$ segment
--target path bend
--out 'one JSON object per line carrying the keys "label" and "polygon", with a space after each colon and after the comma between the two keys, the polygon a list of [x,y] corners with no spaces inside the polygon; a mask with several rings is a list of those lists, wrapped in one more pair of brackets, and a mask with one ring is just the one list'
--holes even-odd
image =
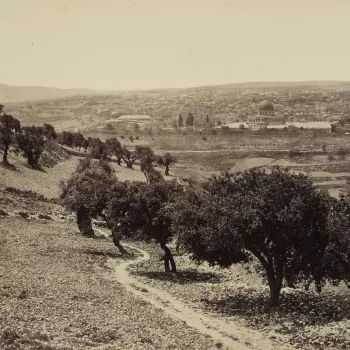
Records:
{"label": "path bend", "polygon": [[114,267],[115,272],[114,276],[118,282],[122,284],[127,290],[146,302],[150,303],[156,308],[162,310],[171,317],[180,320],[201,333],[212,337],[217,343],[221,343],[226,350],[272,350],[276,349],[283,350],[294,350],[292,346],[276,344],[262,335],[262,333],[238,325],[233,321],[228,321],[207,316],[199,310],[196,310],[167,292],[151,286],[141,281],[129,273],[128,268],[132,266],[148,260],[151,256],[146,252],[129,244],[122,245],[137,251],[142,255],[135,259],[126,261],[116,266],[114,260],[110,258],[109,265]]}

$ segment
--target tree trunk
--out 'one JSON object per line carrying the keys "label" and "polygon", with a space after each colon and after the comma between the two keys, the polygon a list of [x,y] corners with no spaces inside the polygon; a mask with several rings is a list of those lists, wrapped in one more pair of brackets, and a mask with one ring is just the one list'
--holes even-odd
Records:
{"label": "tree trunk", "polygon": [[270,295],[270,302],[271,306],[279,306],[280,300],[280,291],[277,287],[275,283],[271,284],[269,281]]}
{"label": "tree trunk", "polygon": [[77,210],[76,214],[77,218],[77,224],[80,231],[84,236],[90,236],[88,237],[94,236],[94,232],[92,226],[91,219],[88,214],[85,207],[83,206],[82,206]]}
{"label": "tree trunk", "polygon": [[[165,272],[171,272],[169,271],[176,273],[176,265],[172,254],[169,248],[163,243],[160,244],[161,247],[164,251],[164,266]],[[171,265],[171,269],[170,271],[170,267]]]}
{"label": "tree trunk", "polygon": [[149,184],[150,181],[149,180],[148,172],[147,171],[143,171],[143,173],[145,176],[147,184]]}
{"label": "tree trunk", "polygon": [[114,245],[117,247],[122,255],[127,254],[129,254],[121,244],[120,241],[120,237],[121,239],[120,233],[113,229],[112,230],[112,237]]}
{"label": "tree trunk", "polygon": [[169,167],[167,164],[165,170],[165,175],[168,176],[169,176]]}
{"label": "tree trunk", "polygon": [[121,165],[121,157],[117,157],[117,162],[120,167]]}
{"label": "tree trunk", "polygon": [[27,158],[28,165],[32,166],[34,163],[33,154],[34,153],[30,152],[28,154],[28,160]]}
{"label": "tree trunk", "polygon": [[176,251],[179,255],[180,251],[180,242],[181,241],[177,240],[176,245]]}
{"label": "tree trunk", "polygon": [[269,289],[270,287],[270,302],[271,306],[279,306],[280,300],[280,292],[282,287],[283,277],[283,273],[281,269],[281,266],[277,266],[276,269],[276,275],[274,270],[273,265],[269,265],[267,270]]}
{"label": "tree trunk", "polygon": [[133,169],[132,162],[131,161],[127,161],[127,168],[132,169]]}
{"label": "tree trunk", "polygon": [[8,156],[9,145],[5,144],[5,146],[3,156],[3,162],[4,164],[8,164],[8,160],[7,156]]}

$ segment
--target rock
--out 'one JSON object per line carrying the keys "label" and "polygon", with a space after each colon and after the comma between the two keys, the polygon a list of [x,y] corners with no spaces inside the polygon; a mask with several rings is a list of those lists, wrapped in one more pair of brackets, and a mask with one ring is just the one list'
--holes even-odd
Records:
{"label": "rock", "polygon": [[40,214],[38,215],[39,219],[49,220],[53,220],[51,216],[44,214]]}

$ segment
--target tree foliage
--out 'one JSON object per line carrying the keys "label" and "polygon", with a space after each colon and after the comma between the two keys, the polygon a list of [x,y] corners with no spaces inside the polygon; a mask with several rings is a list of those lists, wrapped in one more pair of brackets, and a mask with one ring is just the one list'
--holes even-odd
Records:
{"label": "tree foliage", "polygon": [[165,271],[170,271],[170,263],[172,272],[176,272],[176,267],[175,262],[169,249],[166,245],[172,236],[170,228],[171,221],[166,209],[173,196],[177,189],[176,183],[156,182],[148,184],[139,182],[118,182],[113,188],[111,197],[106,210],[107,221],[114,231],[119,231],[122,236],[138,240],[149,241],[154,238],[165,252],[164,261]]}
{"label": "tree foliage", "polygon": [[80,152],[81,147],[83,147],[84,141],[85,139],[83,135],[81,134],[83,133],[78,132],[73,134],[73,145],[74,147],[78,147]]}
{"label": "tree foliage", "polygon": [[[20,122],[16,119],[10,115],[4,114],[0,116],[0,148],[3,152],[3,163],[8,163],[8,153],[11,147],[15,147],[16,143],[15,134],[20,131]],[[2,110],[4,105],[0,105],[1,108]]]}
{"label": "tree foliage", "polygon": [[183,122],[183,118],[181,114],[179,114],[178,120],[178,124],[179,128],[182,128],[184,126]]}
{"label": "tree foliage", "polygon": [[128,169],[129,168],[132,169],[133,167],[134,162],[137,160],[138,156],[136,152],[128,150],[125,146],[121,149],[121,154],[120,152],[121,157],[126,164]]}
{"label": "tree foliage", "polygon": [[170,153],[167,153],[162,156],[158,156],[157,159],[157,161],[158,165],[163,166],[165,166],[165,175],[168,176],[169,174],[169,169],[170,165],[175,164],[177,161],[176,157],[171,155]]}
{"label": "tree foliage", "polygon": [[122,147],[120,142],[117,138],[113,137],[106,140],[106,146],[109,154],[112,155],[114,154],[116,156],[118,163],[118,165],[121,165],[122,155]]}
{"label": "tree foliage", "polygon": [[76,170],[68,180],[61,182],[61,193],[60,198],[63,205],[76,213],[78,227],[82,234],[89,236],[94,234],[91,224],[91,218],[99,215],[103,217],[103,211],[107,204],[110,189],[117,179],[113,170],[108,163],[102,160],[97,161],[87,157],[79,161]]}
{"label": "tree foliage", "polygon": [[43,133],[45,137],[49,140],[56,140],[57,136],[56,132],[54,128],[51,124],[43,124]]}
{"label": "tree foliage", "polygon": [[153,151],[150,147],[144,146],[137,146],[135,151],[136,155],[136,156],[140,161],[140,168],[141,170],[144,174],[148,183],[150,183],[160,181],[163,179],[161,175],[158,171],[154,169],[153,163],[156,162],[157,158]]}
{"label": "tree foliage", "polygon": [[212,264],[227,267],[234,263],[255,258],[260,262],[270,288],[270,297],[272,305],[278,305],[280,292],[284,280],[326,279],[331,276],[324,271],[321,278],[316,276],[316,268],[325,257],[330,233],[328,224],[329,206],[329,199],[313,187],[311,180],[302,175],[293,175],[276,169],[270,174],[256,170],[252,170],[243,173],[231,174],[227,173],[213,178],[205,185],[206,191],[190,192],[179,201],[172,210],[174,231],[180,236],[182,243],[191,251],[196,260],[205,260]]}
{"label": "tree foliage", "polygon": [[190,112],[189,112],[187,117],[186,120],[186,126],[193,127],[194,123],[194,117],[192,113]]}
{"label": "tree foliage", "polygon": [[90,156],[95,159],[107,160],[108,154],[108,150],[106,144],[98,138],[92,138],[89,145],[90,149]]}
{"label": "tree foliage", "polygon": [[40,157],[44,149],[45,141],[45,135],[43,127],[29,126],[27,127],[22,127],[20,132],[16,134],[16,139],[18,147],[23,153],[26,158],[27,156],[27,161],[30,166],[37,166],[39,163]]}

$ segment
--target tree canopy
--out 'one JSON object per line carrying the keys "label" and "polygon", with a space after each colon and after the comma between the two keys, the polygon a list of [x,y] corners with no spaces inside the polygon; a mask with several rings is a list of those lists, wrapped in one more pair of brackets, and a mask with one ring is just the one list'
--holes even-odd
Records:
{"label": "tree canopy", "polygon": [[165,166],[165,175],[169,176],[169,168],[171,164],[175,164],[177,161],[176,157],[171,155],[170,153],[167,153],[162,156],[158,156],[157,161],[158,164],[162,166]]}
{"label": "tree canopy", "polygon": [[92,158],[96,159],[107,160],[108,154],[108,150],[106,144],[98,138],[92,138],[89,144],[90,150],[90,154]]}
{"label": "tree canopy", "polygon": [[120,141],[115,137],[114,137],[106,140],[106,146],[109,154],[112,155],[114,154],[115,155],[117,159],[118,165],[121,165],[122,155],[122,147]]}
{"label": "tree canopy", "polygon": [[130,182],[117,182],[111,192],[112,193],[106,211],[107,220],[112,230],[119,231],[122,236],[139,240],[149,241],[154,238],[165,252],[165,257],[164,261],[165,267],[165,271],[170,271],[170,262],[172,272],[176,272],[176,265],[169,249],[166,245],[172,236],[170,228],[171,220],[165,209],[173,197],[173,195],[177,188],[175,182],[155,182],[148,184],[140,182]]}
{"label": "tree canopy", "polygon": [[[261,264],[270,288],[270,297],[272,305],[278,305],[283,279],[296,280],[315,277],[317,263],[323,261],[330,235],[328,223],[329,207],[329,199],[314,188],[310,179],[302,175],[294,175],[278,170],[273,170],[271,174],[256,170],[252,170],[242,173],[231,174],[227,173],[211,178],[205,187],[206,191],[195,192],[191,191],[182,202],[177,203],[173,209],[173,228],[180,236],[183,244],[192,252],[195,260],[207,260],[209,263],[227,267],[236,262],[247,261],[254,256]],[[328,277],[324,271],[322,278]]]}
{"label": "tree canopy", "polygon": [[103,211],[107,204],[110,189],[117,179],[113,170],[107,162],[101,160],[97,161],[87,157],[79,161],[76,170],[70,178],[66,181],[61,182],[61,193],[60,198],[63,205],[76,213],[79,230],[85,235],[94,235],[91,225],[91,218],[99,215],[103,215]]}
{"label": "tree canopy", "polygon": [[187,117],[186,120],[186,126],[191,126],[191,128],[194,124],[194,117],[192,113],[193,112],[189,112]]}
{"label": "tree canopy", "polygon": [[16,134],[16,138],[19,149],[23,152],[24,156],[27,157],[27,161],[30,166],[37,166],[39,163],[40,157],[44,149],[45,141],[45,135],[43,127],[31,126],[26,127],[22,127],[20,132]]}
{"label": "tree canopy", "polygon": [[[8,159],[7,157],[11,146],[15,147],[16,143],[15,134],[19,132],[21,127],[19,121],[10,115],[4,114],[0,116],[0,148],[3,152],[3,163],[8,163]],[[2,110],[4,105],[0,105],[0,107],[2,106]]]}

